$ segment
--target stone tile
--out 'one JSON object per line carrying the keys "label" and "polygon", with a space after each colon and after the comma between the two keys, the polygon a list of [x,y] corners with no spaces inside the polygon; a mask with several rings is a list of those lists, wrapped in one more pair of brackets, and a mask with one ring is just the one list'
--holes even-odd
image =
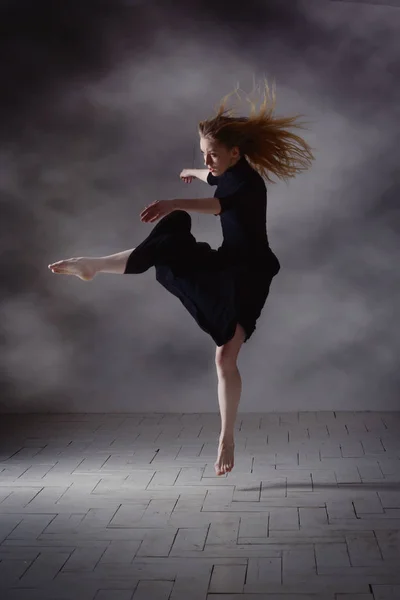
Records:
{"label": "stone tile", "polygon": [[400,496],[398,485],[400,474],[400,413],[311,412],[241,415],[237,425],[235,470],[223,477],[217,477],[213,468],[220,422],[217,414],[34,415],[10,421],[0,445],[0,592],[1,600],[108,600],[139,600],[146,598],[177,600],[251,600],[255,599],[280,600],[399,600],[398,557],[400,553]]}
{"label": "stone tile", "polygon": [[197,552],[199,554],[203,552],[209,530],[209,526],[198,528],[179,528],[172,545],[169,555],[172,556],[180,556],[185,557],[189,553]]}
{"label": "stone tile", "polygon": [[293,530],[295,531],[299,529],[299,511],[295,508],[271,508],[270,513],[269,530]]}
{"label": "stone tile", "polygon": [[315,544],[315,554],[318,573],[322,567],[344,568],[351,567],[350,559],[347,544],[345,543],[339,543],[335,544]]}
{"label": "stone tile", "polygon": [[398,600],[400,597],[400,583],[395,585],[385,584],[380,584],[372,585],[372,588],[374,596],[374,600]]}
{"label": "stone tile", "polygon": [[234,592],[238,594],[242,593],[246,575],[247,565],[216,565],[213,570],[209,589],[210,594],[215,592],[224,593]]}
{"label": "stone tile", "polygon": [[104,589],[106,590],[98,590],[93,600],[131,600],[132,598],[133,590]]}
{"label": "stone tile", "polygon": [[19,585],[22,587],[40,587],[52,581],[60,571],[72,554],[66,552],[42,551],[29,567],[19,579]]}
{"label": "stone tile", "polygon": [[282,559],[277,557],[273,557],[269,558],[249,558],[246,582],[244,592],[250,592],[252,588],[255,591],[262,588],[263,592],[268,585],[272,585],[274,584],[280,586],[282,583]]}
{"label": "stone tile", "polygon": [[361,536],[356,533],[346,533],[346,541],[351,564],[353,566],[382,566],[384,560],[379,546],[377,538],[372,530],[368,535]]}
{"label": "stone tile", "polygon": [[[132,600],[169,600],[173,587],[173,582],[167,581],[140,581],[134,593],[133,598],[131,595]],[[109,600],[117,600],[115,598],[110,596]],[[104,598],[104,600],[108,600],[109,599]]]}
{"label": "stone tile", "polygon": [[177,532],[173,530],[161,530],[159,531],[149,531],[145,533],[143,540],[136,554],[137,557],[157,557],[168,556],[175,540]]}
{"label": "stone tile", "polygon": [[236,545],[238,536],[240,523],[240,519],[234,518],[221,523],[211,523],[206,540],[206,547],[214,544],[231,546]]}

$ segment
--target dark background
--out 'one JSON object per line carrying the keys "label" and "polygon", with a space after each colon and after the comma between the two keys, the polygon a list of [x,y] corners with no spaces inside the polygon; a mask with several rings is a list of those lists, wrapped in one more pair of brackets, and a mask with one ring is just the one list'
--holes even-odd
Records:
{"label": "dark background", "polygon": [[[311,126],[304,135],[317,157],[310,171],[289,182],[268,186],[268,230],[271,244],[282,264],[254,336],[241,352],[239,363],[243,379],[242,412],[273,410],[396,410],[399,406],[399,168],[399,44],[400,11],[395,2],[288,1],[249,2],[228,11],[226,2],[60,2],[1,2],[0,6],[0,98],[1,306],[0,411],[54,412],[213,411],[217,409],[213,342],[197,326],[185,309],[155,281],[154,270],[138,277],[100,274],[91,282],[51,274],[46,265],[62,258],[112,254],[138,245],[152,226],[140,222],[139,212],[155,199],[211,196],[214,190],[198,180],[187,186],[178,180],[182,168],[203,167],[198,145],[197,122],[212,115],[221,97],[239,85],[247,93],[262,76],[277,83],[277,114],[304,114]],[[221,241],[219,219],[193,213],[193,234],[217,247]]]}

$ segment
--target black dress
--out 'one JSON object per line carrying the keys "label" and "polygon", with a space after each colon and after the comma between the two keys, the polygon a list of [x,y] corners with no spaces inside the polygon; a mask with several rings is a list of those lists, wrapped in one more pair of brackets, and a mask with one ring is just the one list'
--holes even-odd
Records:
{"label": "black dress", "polygon": [[206,242],[198,242],[191,233],[191,217],[186,211],[178,210],[169,214],[158,222],[149,235],[130,255],[124,273],[142,273],[152,266],[156,268],[156,279],[161,285],[178,298],[203,330],[211,336],[218,347],[224,345],[233,337],[238,323],[244,328],[247,341],[253,333],[269,292],[271,281],[280,269],[280,264],[269,245],[266,227],[267,194],[264,180],[242,155],[239,161],[218,177],[209,173],[207,179],[209,185],[218,185],[213,196],[220,200],[221,208],[220,217],[223,235],[223,244],[215,250]]}

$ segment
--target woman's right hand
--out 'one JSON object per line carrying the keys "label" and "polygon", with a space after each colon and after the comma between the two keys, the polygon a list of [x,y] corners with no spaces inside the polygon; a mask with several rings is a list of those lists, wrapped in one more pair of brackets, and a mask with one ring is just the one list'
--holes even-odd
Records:
{"label": "woman's right hand", "polygon": [[192,171],[189,169],[183,169],[180,174],[180,178],[185,182],[187,183],[191,183],[193,179]]}

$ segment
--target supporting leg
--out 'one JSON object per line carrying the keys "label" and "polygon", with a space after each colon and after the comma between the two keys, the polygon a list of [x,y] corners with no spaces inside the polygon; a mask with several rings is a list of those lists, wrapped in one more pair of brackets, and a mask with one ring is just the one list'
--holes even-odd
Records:
{"label": "supporting leg", "polygon": [[215,468],[217,475],[221,475],[232,470],[234,463],[234,429],[242,388],[241,376],[237,366],[237,358],[241,347],[245,338],[245,332],[241,325],[237,325],[234,337],[226,344],[216,349],[216,364],[218,379],[218,397],[221,420],[221,429],[219,441],[218,457],[215,464]]}

